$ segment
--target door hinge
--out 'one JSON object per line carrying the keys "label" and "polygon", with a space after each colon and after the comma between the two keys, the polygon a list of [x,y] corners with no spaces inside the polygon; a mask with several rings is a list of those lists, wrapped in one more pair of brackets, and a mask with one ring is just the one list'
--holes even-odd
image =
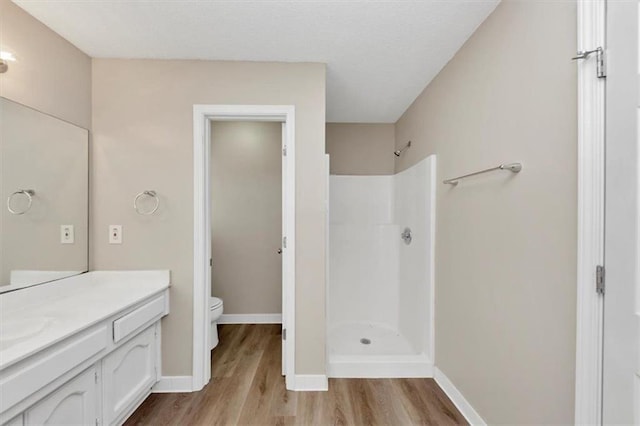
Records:
{"label": "door hinge", "polygon": [[602,47],[597,47],[595,50],[578,51],[576,56],[571,59],[576,60],[588,59],[591,54],[596,54],[596,72],[598,78],[606,78],[606,71],[605,52]]}
{"label": "door hinge", "polygon": [[287,331],[285,327],[282,331],[282,336],[283,340],[286,340],[287,335]]}
{"label": "door hinge", "polygon": [[95,425],[98,426],[99,426],[99,420],[97,417],[95,420]]}
{"label": "door hinge", "polygon": [[210,258],[210,262],[209,263],[211,268],[212,266],[212,258]]}
{"label": "door hinge", "polygon": [[283,156],[287,156],[287,149],[286,145],[285,145],[282,150],[282,152]]}
{"label": "door hinge", "polygon": [[94,378],[96,385],[98,382],[98,372],[96,372],[98,371],[94,372]]}
{"label": "door hinge", "polygon": [[287,248],[287,237],[285,237],[287,236],[283,237],[283,248]]}
{"label": "door hinge", "polygon": [[605,291],[605,270],[604,266],[598,265],[596,268],[596,293],[604,295]]}

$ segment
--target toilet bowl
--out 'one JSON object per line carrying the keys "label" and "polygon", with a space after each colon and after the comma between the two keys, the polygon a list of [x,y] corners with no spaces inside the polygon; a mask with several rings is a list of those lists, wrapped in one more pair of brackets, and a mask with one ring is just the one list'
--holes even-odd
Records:
{"label": "toilet bowl", "polygon": [[219,343],[217,328],[217,322],[223,312],[223,302],[220,298],[212,297],[210,299],[210,310],[209,317],[210,325],[209,342],[210,350],[214,349]]}

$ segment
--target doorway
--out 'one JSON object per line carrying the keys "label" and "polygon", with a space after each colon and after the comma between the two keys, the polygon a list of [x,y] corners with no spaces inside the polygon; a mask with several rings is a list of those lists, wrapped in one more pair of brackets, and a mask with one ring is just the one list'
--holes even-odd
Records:
{"label": "doorway", "polygon": [[193,366],[192,387],[194,391],[202,389],[209,381],[211,377],[210,352],[208,343],[209,319],[209,302],[211,295],[211,264],[216,261],[212,258],[212,245],[211,148],[212,136],[218,122],[266,122],[281,123],[281,189],[282,199],[281,203],[282,253],[278,254],[282,259],[282,370],[288,390],[295,390],[295,352],[295,110],[293,106],[247,105],[194,105],[194,276],[193,299]]}
{"label": "doorway", "polygon": [[211,288],[212,296],[221,299],[224,304],[224,311],[217,324],[238,324],[281,323],[282,303],[282,222],[282,160],[281,145],[282,124],[277,122],[241,121],[216,121],[211,123],[211,180],[212,281]]}

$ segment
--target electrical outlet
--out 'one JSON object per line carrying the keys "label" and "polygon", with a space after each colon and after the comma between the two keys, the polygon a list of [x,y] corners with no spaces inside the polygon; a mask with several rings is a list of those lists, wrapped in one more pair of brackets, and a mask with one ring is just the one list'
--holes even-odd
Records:
{"label": "electrical outlet", "polygon": [[61,225],[60,228],[60,243],[63,244],[74,244],[75,240],[74,230],[74,226],[72,225]]}
{"label": "electrical outlet", "polygon": [[122,226],[120,225],[110,225],[109,228],[109,243],[112,244],[122,244]]}

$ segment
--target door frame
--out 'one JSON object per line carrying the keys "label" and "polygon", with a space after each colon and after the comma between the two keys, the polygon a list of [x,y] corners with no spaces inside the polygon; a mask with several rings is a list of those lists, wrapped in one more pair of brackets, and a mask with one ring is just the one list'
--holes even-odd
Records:
{"label": "door frame", "polygon": [[[578,187],[577,272],[576,369],[575,384],[575,424],[602,424],[602,362],[603,340],[603,295],[596,293],[596,267],[604,264],[605,164],[605,100],[606,78],[597,78],[596,55],[591,55],[586,59],[577,61],[578,91]],[[577,51],[583,51],[604,47],[606,56],[606,0],[577,0]]]}
{"label": "door frame", "polygon": [[193,105],[194,211],[193,330],[192,385],[193,391],[201,390],[209,381],[211,376],[210,350],[208,345],[209,327],[209,301],[211,286],[211,210],[210,183],[211,121],[267,121],[284,123],[286,145],[286,153],[283,157],[282,166],[287,178],[284,184],[283,235],[287,236],[287,248],[283,247],[282,293],[284,298],[282,322],[287,334],[285,344],[286,373],[285,377],[287,389],[294,389],[295,367],[295,200],[296,177],[295,170],[295,105]]}

